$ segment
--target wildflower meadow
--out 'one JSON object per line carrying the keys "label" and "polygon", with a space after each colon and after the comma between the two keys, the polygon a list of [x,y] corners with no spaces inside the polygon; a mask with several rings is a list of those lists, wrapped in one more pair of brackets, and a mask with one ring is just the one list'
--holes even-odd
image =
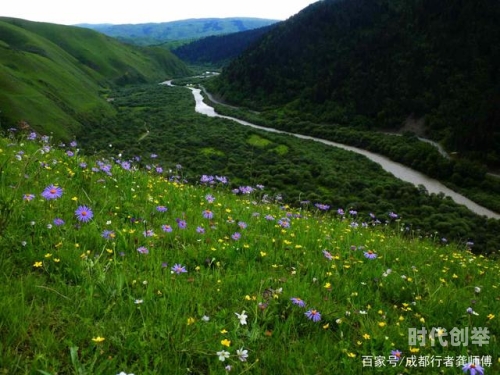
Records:
{"label": "wildflower meadow", "polygon": [[119,155],[109,159],[82,156],[78,143],[52,144],[47,136],[12,134],[0,139],[0,266],[0,374],[332,374],[500,374],[498,333],[499,329],[500,284],[498,260],[471,253],[470,246],[400,235],[398,212],[388,212],[382,217],[314,202],[302,207],[292,207],[269,200],[265,186],[231,186],[229,178],[207,174],[186,182],[181,167],[170,169],[153,157],[122,160]]}

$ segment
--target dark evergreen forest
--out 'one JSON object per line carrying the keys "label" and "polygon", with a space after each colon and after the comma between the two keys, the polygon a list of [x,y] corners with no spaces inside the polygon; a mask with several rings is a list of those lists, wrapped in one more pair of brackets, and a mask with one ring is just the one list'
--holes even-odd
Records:
{"label": "dark evergreen forest", "polygon": [[263,111],[275,110],[288,117],[326,124],[341,124],[366,129],[399,129],[408,118],[420,120],[425,126],[425,135],[441,142],[450,151],[485,163],[492,167],[500,167],[500,26],[500,2],[493,0],[446,0],[437,2],[429,0],[324,0],[313,4],[295,16],[273,28],[258,44],[247,50],[224,69],[220,77],[210,88],[228,102]]}
{"label": "dark evergreen forest", "polygon": [[172,49],[173,53],[182,60],[191,64],[200,65],[210,65],[216,67],[220,67],[225,65],[237,57],[244,51],[255,43],[264,35],[274,28],[276,24],[268,26],[224,35],[218,35],[206,37]]}

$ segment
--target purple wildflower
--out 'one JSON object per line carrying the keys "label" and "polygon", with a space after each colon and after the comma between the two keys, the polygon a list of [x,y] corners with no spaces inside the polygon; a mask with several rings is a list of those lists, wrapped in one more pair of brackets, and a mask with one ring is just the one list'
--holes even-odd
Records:
{"label": "purple wildflower", "polygon": [[377,258],[377,254],[372,251],[373,250],[369,250],[365,252],[364,251],[364,256],[369,259],[373,259]]}
{"label": "purple wildflower", "polygon": [[205,233],[205,229],[202,227],[198,226],[196,230],[197,232],[198,233],[203,234]]}
{"label": "purple wildflower", "polygon": [[91,209],[86,206],[79,206],[75,211],[75,215],[76,215],[78,220],[82,222],[86,222],[90,221],[93,217],[93,213]]}
{"label": "purple wildflower", "polygon": [[241,186],[240,185],[239,190],[242,194],[250,194],[255,190],[250,186]]}
{"label": "purple wildflower", "polygon": [[53,221],[54,225],[59,226],[63,225],[65,223],[63,219],[59,218],[55,218]]}
{"label": "purple wildflower", "polygon": [[172,273],[180,274],[181,273],[186,273],[187,271],[185,267],[179,264],[175,264],[171,269]]}
{"label": "purple wildflower", "polygon": [[209,183],[213,182],[214,177],[213,176],[203,175],[202,175],[200,179],[200,182],[205,183]]}
{"label": "purple wildflower", "polygon": [[181,229],[185,229],[187,226],[187,224],[185,220],[183,220],[177,219],[178,227]]}
{"label": "purple wildflower", "polygon": [[402,359],[401,358],[402,352],[398,350],[392,350],[391,352],[391,356],[395,357],[398,360]]}
{"label": "purple wildflower", "polygon": [[219,182],[223,184],[227,184],[228,182],[227,177],[223,176],[215,176],[215,179]]}
{"label": "purple wildflower", "polygon": [[114,239],[116,235],[115,234],[113,231],[109,230],[104,230],[101,235],[104,239],[110,240]]}
{"label": "purple wildflower", "polygon": [[166,212],[168,210],[167,207],[166,207],[162,205],[158,206],[157,205],[156,210],[159,212]]}
{"label": "purple wildflower", "polygon": [[56,199],[61,197],[63,193],[63,191],[60,187],[52,185],[47,186],[49,187],[44,188],[46,189],[42,192],[41,196],[47,200]]}
{"label": "purple wildflower", "polygon": [[389,217],[393,219],[397,219],[398,217],[399,216],[395,213],[391,211],[389,214]]}
{"label": "purple wildflower", "polygon": [[305,314],[306,315],[308,319],[312,320],[314,322],[318,322],[321,320],[321,316],[320,312],[314,309],[310,309],[312,310],[308,310]]}
{"label": "purple wildflower", "polygon": [[290,227],[290,223],[288,219],[289,218],[283,218],[279,220],[278,223],[282,228],[288,228]]}
{"label": "purple wildflower", "polygon": [[148,254],[149,252],[149,251],[146,247],[142,246],[138,248],[137,251],[142,254]]}
{"label": "purple wildflower", "polygon": [[126,161],[122,161],[124,162],[121,162],[121,167],[125,170],[129,170],[131,169],[131,165],[130,162]]}
{"label": "purple wildflower", "polygon": [[342,216],[345,214],[344,210],[341,208],[340,207],[337,211],[338,214]]}
{"label": "purple wildflower", "polygon": [[317,203],[316,202],[315,207],[318,208],[320,210],[326,211],[327,210],[331,207],[330,206],[325,204]]}
{"label": "purple wildflower", "polygon": [[74,152],[70,150],[66,151],[66,153],[68,157],[72,157],[74,156]]}
{"label": "purple wildflower", "polygon": [[484,368],[479,364],[479,360],[476,359],[474,362],[465,364],[462,369],[463,372],[466,373],[469,371],[470,371],[470,375],[483,375],[484,373]]}
{"label": "purple wildflower", "polygon": [[333,256],[326,250],[323,250],[322,252],[325,257],[329,260],[333,260]]}
{"label": "purple wildflower", "polygon": [[237,239],[238,241],[241,237],[241,234],[238,232],[236,232],[232,234],[231,238],[236,241]]}
{"label": "purple wildflower", "polygon": [[33,194],[24,194],[23,199],[25,201],[30,201],[34,199],[35,195]]}
{"label": "purple wildflower", "polygon": [[203,211],[203,217],[207,219],[212,219],[214,215],[213,216],[213,212],[208,209]]}
{"label": "purple wildflower", "polygon": [[70,144],[70,146],[74,148],[75,147],[77,146],[77,142],[75,141],[71,141]]}
{"label": "purple wildflower", "polygon": [[152,229],[148,229],[148,230],[143,231],[143,235],[146,237],[153,237],[154,235],[154,231]]}
{"label": "purple wildflower", "polygon": [[215,196],[214,198],[211,194],[207,194],[205,197],[205,199],[206,199],[208,203],[213,203],[215,200]]}
{"label": "purple wildflower", "polygon": [[292,299],[291,297],[291,300],[293,304],[298,306],[301,307],[305,307],[306,303],[301,299],[297,297],[293,297]]}
{"label": "purple wildflower", "polygon": [[244,222],[240,221],[239,223],[238,221],[238,225],[241,229],[245,229],[247,228],[247,224]]}
{"label": "purple wildflower", "polygon": [[172,232],[172,227],[169,225],[162,225],[161,227],[163,231],[168,233],[171,232]]}

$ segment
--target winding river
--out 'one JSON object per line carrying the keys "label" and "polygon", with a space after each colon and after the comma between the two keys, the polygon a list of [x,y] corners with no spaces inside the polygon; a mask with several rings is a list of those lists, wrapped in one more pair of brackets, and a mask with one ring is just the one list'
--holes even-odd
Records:
{"label": "winding river", "polygon": [[[314,137],[278,130],[257,125],[232,117],[218,114],[213,107],[209,106],[203,101],[203,97],[199,88],[187,87],[192,91],[195,101],[195,111],[210,117],[218,117],[234,121],[240,124],[264,131],[293,136],[298,138],[322,143],[331,146],[340,148],[360,154],[380,165],[385,170],[401,180],[412,183],[416,186],[422,185],[426,188],[428,192],[437,194],[442,193],[449,197],[457,203],[465,206],[476,214],[490,218],[500,219],[500,214],[483,207],[450,189],[438,181],[411,169],[386,157],[358,148],[326,140]],[[171,86],[171,80],[163,83]]]}

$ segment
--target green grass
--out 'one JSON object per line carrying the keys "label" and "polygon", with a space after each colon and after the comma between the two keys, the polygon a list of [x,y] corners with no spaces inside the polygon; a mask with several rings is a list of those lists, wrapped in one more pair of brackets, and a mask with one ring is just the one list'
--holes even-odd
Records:
{"label": "green grass", "polygon": [[113,117],[116,113],[102,95],[103,91],[113,86],[141,82],[158,82],[169,77],[187,75],[189,70],[183,63],[167,50],[159,48],[136,47],[124,44],[91,30],[74,27],[26,21],[18,19],[0,17],[0,106],[2,125],[9,127],[24,121],[41,134],[51,134],[58,139],[70,140],[90,124],[101,121],[105,117]]}
{"label": "green grass", "polygon": [[[265,191],[256,190],[249,195],[233,194],[220,184],[180,183],[172,175],[155,171],[155,158],[150,171],[123,168],[119,161],[84,158],[74,146],[48,148],[42,141],[0,139],[0,240],[2,251],[0,255],[0,374],[116,374],[121,371],[138,374],[224,374],[226,364],[237,374],[349,374],[372,373],[395,374],[461,373],[460,367],[407,367],[406,357],[491,356],[493,364],[484,373],[493,374],[500,370],[498,359],[499,263],[452,244],[440,245],[428,240],[401,238],[398,220],[382,227],[371,223],[366,228],[348,213],[341,217],[334,211],[294,209],[261,201]],[[427,340],[425,346],[409,345],[409,328],[463,328],[486,327],[490,332],[489,344],[461,346],[444,346]],[[363,356],[383,356],[388,359],[392,349],[403,352],[403,364],[396,367],[363,367]],[[62,197],[49,201],[41,193],[52,183],[63,189]],[[79,222],[74,211],[84,204],[94,215],[88,222]],[[309,320],[304,313],[313,308],[321,314],[320,322]],[[236,352],[243,349],[248,351],[248,361],[240,361]],[[177,263],[188,271],[177,275],[170,270]],[[304,309],[291,302],[296,296],[306,302]],[[242,325],[236,314],[246,313],[248,324]],[[231,354],[221,362],[217,352],[225,350]],[[365,251],[377,254],[375,260],[365,257]],[[172,232],[162,231],[162,225],[171,225]],[[114,233],[107,239],[102,236],[105,230]],[[56,226],[55,218],[63,219],[64,224]],[[184,230],[179,227],[180,220],[188,224]],[[465,312],[470,307],[479,315]],[[146,246],[148,254],[137,251]],[[207,209],[214,217],[205,218]],[[168,208],[160,213],[157,206]]]}

